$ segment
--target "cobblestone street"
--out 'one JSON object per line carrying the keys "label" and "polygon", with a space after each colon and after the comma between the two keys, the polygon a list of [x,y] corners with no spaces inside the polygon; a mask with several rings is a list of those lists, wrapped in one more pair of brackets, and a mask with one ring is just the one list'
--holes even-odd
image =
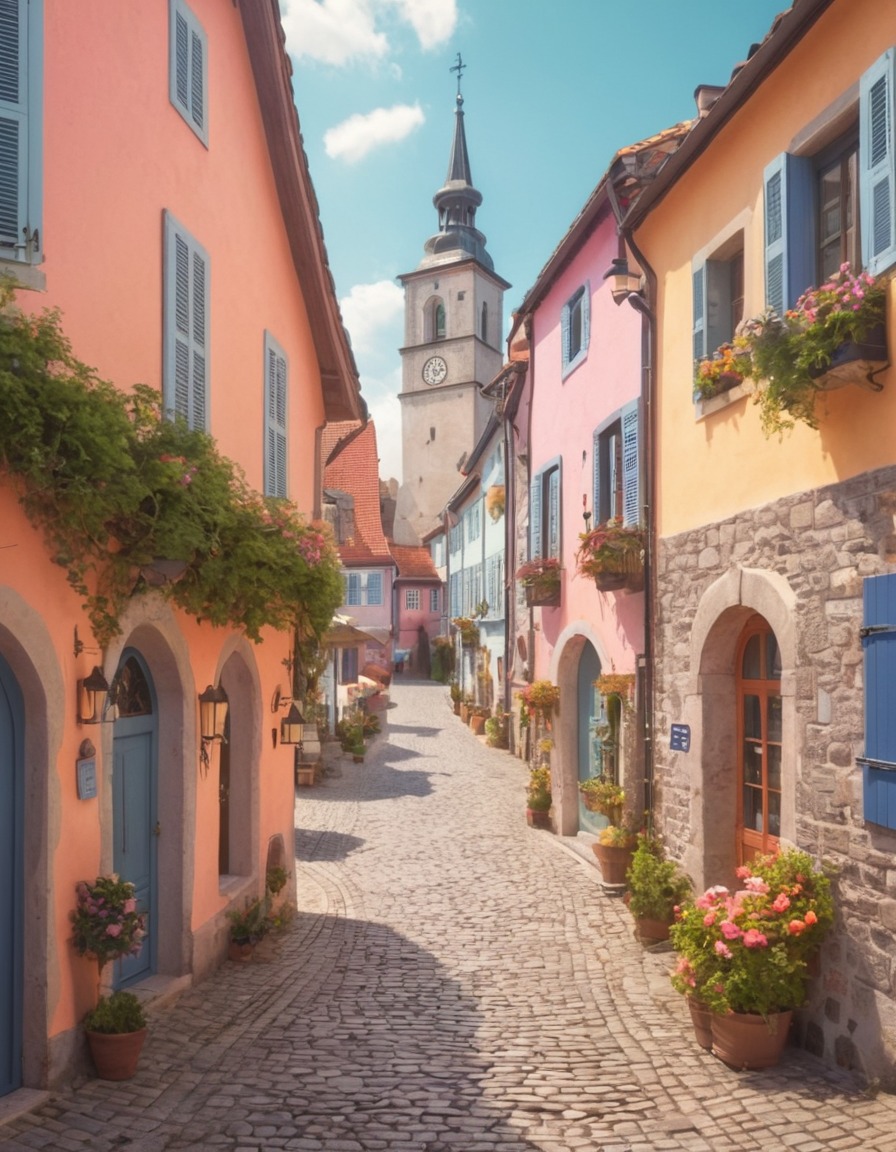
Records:
{"label": "cobblestone street", "polygon": [[298,790],[296,804],[298,917],[248,965],[230,964],[154,1016],[136,1079],[120,1084],[92,1080],[51,1097],[41,1108],[0,1128],[0,1148],[153,1152],[208,1149],[350,1152],[403,1149],[415,1152],[527,1152],[531,1150],[713,1150],[896,1150],[896,1098],[863,1092],[861,1084],[790,1048],[779,1068],[763,1073],[734,1073],[696,1045],[684,1004],[668,985],[669,952],[646,951],[633,939],[631,918],[621,901],[603,893],[595,866],[551,834],[526,828],[524,813],[524,766],[506,753],[487,748],[449,712],[445,687],[398,681],[383,727],[363,765],[339,757],[321,785]]}

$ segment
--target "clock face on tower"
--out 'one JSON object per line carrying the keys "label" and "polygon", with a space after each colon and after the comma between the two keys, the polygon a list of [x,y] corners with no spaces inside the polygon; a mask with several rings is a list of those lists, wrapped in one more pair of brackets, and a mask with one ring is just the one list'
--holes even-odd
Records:
{"label": "clock face on tower", "polygon": [[424,363],[422,370],[423,381],[429,385],[437,385],[443,382],[447,375],[447,365],[444,359],[439,356],[433,356]]}

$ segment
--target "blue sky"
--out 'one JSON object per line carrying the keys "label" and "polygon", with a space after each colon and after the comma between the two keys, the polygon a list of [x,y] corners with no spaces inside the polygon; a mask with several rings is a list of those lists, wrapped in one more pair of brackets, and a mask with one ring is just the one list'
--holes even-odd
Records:
{"label": "blue sky", "polygon": [[432,198],[445,179],[453,131],[456,77],[450,70],[459,51],[466,66],[462,83],[467,140],[474,183],[484,197],[476,218],[498,273],[512,285],[505,295],[505,325],[619,149],[694,115],[693,93],[698,84],[725,84],[752,45],[764,37],[787,0],[280,0],[301,126],[336,288],[359,368],[363,393],[377,426],[381,476],[400,478],[400,348],[403,338],[403,293],[395,277],[415,269],[437,224]]}

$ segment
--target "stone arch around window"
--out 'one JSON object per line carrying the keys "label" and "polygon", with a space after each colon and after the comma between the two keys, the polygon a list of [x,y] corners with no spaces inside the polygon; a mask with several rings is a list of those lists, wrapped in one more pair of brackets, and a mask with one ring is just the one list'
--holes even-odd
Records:
{"label": "stone arch around window", "polygon": [[429,298],[424,307],[424,343],[429,343],[445,339],[446,335],[446,311],[443,299],[434,295]]}
{"label": "stone arch around window", "polygon": [[733,882],[736,863],[737,762],[736,687],[736,662],[739,640],[748,621],[759,614],[775,634],[781,655],[782,734],[783,738],[781,839],[794,841],[797,753],[796,674],[796,596],[786,579],[775,572],[737,567],[715,581],[701,597],[690,633],[690,680],[684,700],[684,719],[692,728],[691,752],[678,760],[678,771],[689,775],[686,784],[690,804],[687,833],[689,845],[683,864],[698,885]]}

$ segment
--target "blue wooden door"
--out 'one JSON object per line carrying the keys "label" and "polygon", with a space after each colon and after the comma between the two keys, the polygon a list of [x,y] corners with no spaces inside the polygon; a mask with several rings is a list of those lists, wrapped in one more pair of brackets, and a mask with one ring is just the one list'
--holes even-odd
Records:
{"label": "blue wooden door", "polygon": [[0,656],[0,1095],[5,1095],[21,1086],[22,1051],[23,899],[24,759],[23,754],[24,710],[20,689],[6,662]]}
{"label": "blue wooden door", "polygon": [[146,935],[139,955],[116,962],[113,982],[116,988],[135,983],[155,971],[157,906],[157,846],[160,830],[157,822],[156,721],[152,683],[143,660],[133,650],[126,650],[116,678],[115,701],[119,714],[115,722],[113,775],[114,869],[122,879],[134,882],[139,910],[146,913]]}
{"label": "blue wooden door", "polygon": [[[594,686],[601,670],[600,660],[593,646],[587,641],[580,656],[577,679],[578,768],[578,780],[584,780],[600,773],[600,742],[597,736],[597,728],[601,721],[600,708],[600,698]],[[595,834],[606,821],[597,814],[588,811],[579,797],[579,829]]]}

